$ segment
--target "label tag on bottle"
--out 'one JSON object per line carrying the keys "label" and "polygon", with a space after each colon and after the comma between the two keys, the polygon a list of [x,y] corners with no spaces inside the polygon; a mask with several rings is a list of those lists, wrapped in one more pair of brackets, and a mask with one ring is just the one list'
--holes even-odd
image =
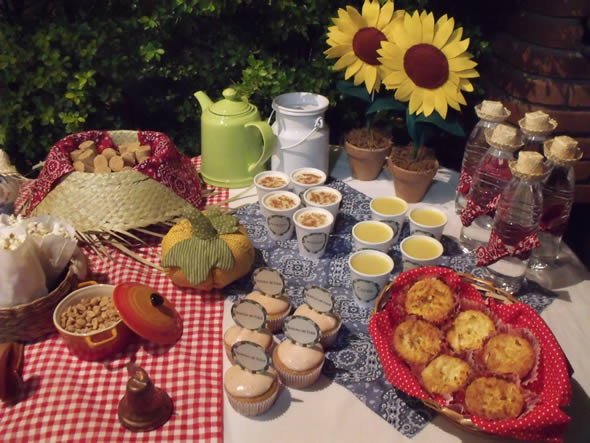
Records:
{"label": "label tag on bottle", "polygon": [[312,320],[306,317],[294,315],[286,319],[283,326],[283,330],[286,336],[292,341],[302,346],[311,347],[319,343],[321,336],[321,331],[318,325]]}
{"label": "label tag on bottle", "polygon": [[333,296],[331,292],[323,288],[316,286],[310,286],[304,290],[304,300],[307,305],[311,308],[319,312],[323,313],[327,313],[331,312],[334,306]]}
{"label": "label tag on bottle", "polygon": [[267,319],[267,313],[264,307],[257,302],[252,300],[242,300],[233,304],[231,310],[231,315],[234,321],[239,326],[251,330],[260,330],[265,326]]}
{"label": "label tag on bottle", "polygon": [[267,371],[271,364],[271,359],[262,346],[249,341],[241,341],[234,344],[231,349],[232,358],[238,365],[244,369],[254,373],[262,373]]}
{"label": "label tag on bottle", "polygon": [[253,274],[254,289],[256,289],[268,296],[277,297],[281,296],[285,287],[283,278],[279,272],[270,268],[263,267],[255,270]]}

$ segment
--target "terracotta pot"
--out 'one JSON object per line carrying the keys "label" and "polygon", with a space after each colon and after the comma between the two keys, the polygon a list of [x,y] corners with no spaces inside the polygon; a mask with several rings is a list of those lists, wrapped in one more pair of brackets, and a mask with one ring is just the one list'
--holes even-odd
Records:
{"label": "terracotta pot", "polygon": [[345,140],[344,146],[348,155],[349,162],[351,169],[353,178],[364,181],[374,180],[378,176],[384,165],[385,159],[390,152],[392,147],[390,146],[384,148],[372,150],[358,148],[358,147]]}
{"label": "terracotta pot", "polygon": [[436,161],[436,167],[430,170],[424,171],[414,171],[405,169],[398,166],[392,162],[391,157],[388,160],[388,167],[393,177],[394,188],[396,195],[409,203],[415,203],[422,200],[437,171],[439,166],[438,161]]}

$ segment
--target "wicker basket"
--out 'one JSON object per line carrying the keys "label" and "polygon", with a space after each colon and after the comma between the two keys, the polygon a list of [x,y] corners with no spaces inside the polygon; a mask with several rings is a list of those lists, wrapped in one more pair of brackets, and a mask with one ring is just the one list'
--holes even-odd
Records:
{"label": "wicker basket", "polygon": [[[469,417],[441,405],[438,402],[425,399],[421,399],[422,403],[443,416],[462,429],[481,436],[492,437],[498,439],[503,439],[500,436],[484,431],[476,426]],[[505,304],[521,303],[509,293],[497,287],[490,282],[466,273],[457,273],[464,281],[473,285],[484,297],[488,297],[496,299]],[[377,299],[374,313],[381,311],[390,299],[390,290],[396,281],[393,281],[384,287]]]}
{"label": "wicker basket", "polygon": [[[126,170],[115,173],[107,174],[86,173],[74,171],[65,176],[45,197],[32,212],[32,216],[49,214],[57,216],[65,220],[79,232],[114,232],[125,233],[130,230],[168,221],[182,214],[189,203],[165,186],[141,173],[134,170]],[[137,131],[127,130],[108,131],[114,143],[120,145],[138,141]]]}
{"label": "wicker basket", "polygon": [[35,300],[29,303],[7,308],[0,308],[0,342],[25,341],[31,341],[51,332],[55,332],[55,328],[53,322],[53,312],[58,303],[68,294],[77,287],[78,281],[77,277],[73,270],[72,266],[69,266],[65,276],[58,287],[45,296]]}

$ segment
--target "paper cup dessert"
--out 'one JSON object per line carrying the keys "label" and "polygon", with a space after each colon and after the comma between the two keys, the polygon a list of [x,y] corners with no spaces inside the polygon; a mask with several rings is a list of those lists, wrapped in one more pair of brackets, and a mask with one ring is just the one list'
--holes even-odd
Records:
{"label": "paper cup dessert", "polygon": [[290,175],[293,191],[298,195],[302,195],[303,192],[312,187],[323,185],[327,178],[324,172],[315,168],[299,168],[292,171]]}
{"label": "paper cup dessert", "polygon": [[315,186],[310,188],[303,193],[303,203],[308,207],[316,207],[328,210],[336,218],[339,212],[339,208],[342,198],[342,194],[337,190],[327,186]]}
{"label": "paper cup dessert", "polygon": [[386,253],[394,243],[394,231],[390,225],[380,221],[373,221],[363,221],[355,224],[352,230],[352,234],[354,241],[354,247],[356,251],[368,249],[372,249]]}
{"label": "paper cup dessert", "polygon": [[398,197],[378,197],[371,200],[370,205],[371,214],[373,220],[380,221],[389,225],[393,231],[393,243],[397,242],[406,218],[406,214],[408,210],[408,205],[406,201]]}
{"label": "paper cup dessert", "polygon": [[334,216],[328,211],[323,208],[303,208],[296,211],[293,217],[295,225],[299,254],[304,257],[314,259],[322,257],[324,255],[334,223]]}
{"label": "paper cup dessert", "polygon": [[448,220],[447,215],[439,209],[432,206],[420,206],[413,209],[409,212],[410,230],[411,235],[417,234],[430,236],[438,240],[442,237],[443,232]]}
{"label": "paper cup dessert", "polygon": [[235,325],[232,325],[225,333],[223,338],[225,351],[228,358],[233,365],[235,363],[233,359],[231,350],[233,345],[238,342],[247,341],[255,343],[261,346],[266,351],[270,353],[274,343],[272,334],[267,328],[260,331],[252,330]]}
{"label": "paper cup dessert", "polygon": [[303,304],[295,310],[294,315],[302,316],[311,319],[319,326],[322,335],[320,343],[324,349],[333,345],[338,337],[338,333],[342,324],[340,316],[336,313],[325,313],[319,312],[311,308],[307,304]]}
{"label": "paper cup dessert", "polygon": [[251,300],[255,301],[264,307],[267,313],[267,318],[268,322],[267,327],[270,332],[274,333],[278,331],[282,328],[283,322],[289,314],[291,310],[289,299],[286,295],[274,296],[266,295],[258,290],[254,290],[245,297],[246,300]]}
{"label": "paper cup dessert", "polygon": [[389,279],[390,274],[394,267],[394,262],[390,256],[380,251],[372,250],[364,250],[353,253],[350,257],[348,262],[351,278],[354,300],[360,307],[373,309],[377,298],[379,294]]}
{"label": "paper cup dessert", "polygon": [[403,240],[400,245],[400,250],[402,254],[403,270],[406,271],[420,267],[429,266],[434,266],[438,264],[442,255],[444,250],[442,245],[437,239],[424,235],[411,235]]}
{"label": "paper cup dessert", "polygon": [[281,380],[286,386],[293,388],[300,389],[308,387],[315,383],[319,377],[325,360],[324,351],[322,345],[318,343],[310,347],[303,346],[286,339],[277,346],[273,353],[273,363],[275,368],[278,372]]}
{"label": "paper cup dessert", "polygon": [[254,181],[259,201],[267,194],[270,192],[282,190],[287,190],[290,184],[290,178],[288,174],[278,171],[264,171],[259,173],[254,177]]}
{"label": "paper cup dessert", "polygon": [[292,216],[300,206],[301,202],[300,197],[293,193],[286,191],[274,191],[267,194],[262,198],[261,203],[262,212],[266,219],[266,223],[269,235],[274,241],[287,240],[293,236],[294,227]]}

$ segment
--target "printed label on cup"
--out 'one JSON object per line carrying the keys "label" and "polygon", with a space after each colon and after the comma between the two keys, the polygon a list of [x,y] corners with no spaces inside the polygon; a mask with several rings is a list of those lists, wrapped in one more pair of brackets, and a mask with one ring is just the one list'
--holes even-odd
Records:
{"label": "printed label on cup", "polygon": [[268,227],[273,234],[277,236],[281,236],[287,233],[291,229],[292,225],[292,221],[290,217],[279,215],[270,215],[267,220]]}
{"label": "printed label on cup", "polygon": [[313,346],[319,342],[321,338],[321,331],[317,324],[312,320],[306,317],[295,315],[286,318],[283,326],[283,330],[286,336],[295,343],[305,346]]}
{"label": "printed label on cup", "polygon": [[284,282],[280,273],[274,269],[268,268],[259,268],[254,271],[253,276],[254,288],[267,295],[272,296],[279,296],[282,294],[284,287]]}
{"label": "printed label on cup", "polygon": [[270,356],[266,352],[263,347],[255,343],[248,341],[242,341],[235,343],[232,347],[231,352],[233,360],[242,368],[255,373],[265,372],[269,369],[271,362]]}
{"label": "printed label on cup", "polygon": [[303,246],[305,250],[309,253],[315,254],[321,252],[325,247],[327,243],[328,239],[328,234],[324,233],[312,233],[310,234],[304,235],[301,241]]}
{"label": "printed label on cup", "polygon": [[235,303],[234,304],[231,309],[231,314],[234,321],[238,326],[252,330],[258,330],[264,327],[267,320],[267,314],[265,308],[254,300],[243,300]]}
{"label": "printed label on cup", "polygon": [[356,297],[362,302],[368,303],[376,299],[379,294],[380,290],[379,285],[375,282],[370,281],[361,279],[356,279],[358,280],[353,280],[353,292]]}
{"label": "printed label on cup", "polygon": [[323,288],[316,286],[312,286],[304,289],[304,300],[307,305],[313,309],[319,312],[323,313],[327,313],[332,311],[334,304],[333,300],[333,296],[331,292]]}
{"label": "printed label on cup", "polygon": [[400,223],[394,220],[378,220],[388,225],[392,228],[393,234],[393,238],[396,238],[400,229]]}

